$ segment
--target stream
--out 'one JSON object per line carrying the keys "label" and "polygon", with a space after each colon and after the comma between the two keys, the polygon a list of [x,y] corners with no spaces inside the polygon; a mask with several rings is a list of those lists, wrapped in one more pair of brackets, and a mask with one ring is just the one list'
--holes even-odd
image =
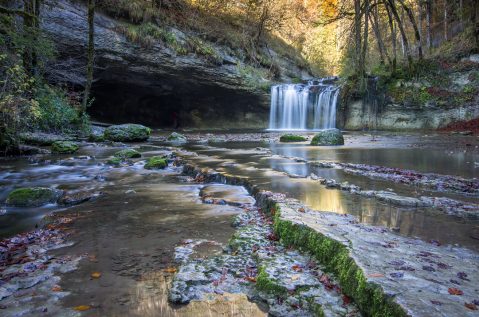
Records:
{"label": "stream", "polygon": [[[49,205],[34,208],[0,207],[0,237],[5,238],[40,228],[47,223],[51,214],[72,219],[65,238],[69,245],[48,250],[49,259],[66,259],[72,268],[56,274],[50,280],[40,279],[30,287],[19,288],[0,300],[1,316],[75,316],[80,314],[88,316],[192,316],[203,315],[266,316],[271,304],[267,299],[250,301],[244,296],[225,293],[223,297],[193,302],[186,306],[168,303],[168,293],[178,262],[179,247],[195,244],[188,256],[205,259],[222,253],[236,229],[231,224],[235,218],[253,206],[255,201],[243,187],[220,184],[210,184],[194,179],[194,175],[184,175],[182,167],[174,162],[176,156],[201,168],[210,168],[222,173],[244,177],[260,189],[284,194],[301,202],[312,209],[356,216],[359,222],[388,228],[398,235],[417,238],[439,244],[464,247],[475,252],[479,251],[479,219],[451,215],[432,207],[417,207],[403,206],[325,186],[318,178],[347,182],[371,191],[390,191],[405,197],[444,197],[467,204],[478,204],[478,196],[449,191],[439,192],[431,189],[350,173],[345,169],[317,166],[317,162],[347,163],[389,167],[473,179],[479,176],[478,138],[415,134],[376,134],[349,133],[345,137],[347,145],[339,147],[313,147],[306,143],[285,144],[276,141],[277,134],[264,132],[231,134],[186,132],[190,142],[183,144],[165,143],[165,133],[157,133],[147,142],[129,145],[142,153],[142,158],[132,160],[127,166],[111,167],[105,161],[126,145],[84,143],[76,155],[40,155],[28,157],[2,158],[0,166],[0,201],[4,202],[9,192],[16,187],[54,187],[65,191],[94,193],[94,199],[73,206]],[[144,170],[144,159],[156,155],[169,155],[173,158],[165,170]],[[92,272],[101,272],[101,278],[92,277]],[[303,259],[306,255],[290,255],[295,259]]]}

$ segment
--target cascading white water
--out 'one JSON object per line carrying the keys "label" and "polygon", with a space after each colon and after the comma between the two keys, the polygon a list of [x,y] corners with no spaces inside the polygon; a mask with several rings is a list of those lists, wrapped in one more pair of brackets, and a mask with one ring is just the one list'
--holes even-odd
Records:
{"label": "cascading white water", "polygon": [[335,78],[325,78],[323,79],[311,81],[306,84],[288,84],[276,85],[271,88],[271,104],[269,130],[299,130],[335,128],[336,122],[336,108],[339,91],[339,87],[334,85]]}

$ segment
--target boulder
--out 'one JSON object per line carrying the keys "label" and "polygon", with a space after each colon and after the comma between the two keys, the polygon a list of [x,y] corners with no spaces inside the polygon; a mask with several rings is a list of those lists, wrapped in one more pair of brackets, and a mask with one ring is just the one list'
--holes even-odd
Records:
{"label": "boulder", "polygon": [[168,165],[166,158],[158,156],[156,156],[148,159],[147,162],[144,167],[147,169],[163,169],[167,167]]}
{"label": "boulder", "polygon": [[302,142],[307,141],[307,138],[304,137],[300,135],[289,134],[285,134],[280,137],[280,142]]}
{"label": "boulder", "polygon": [[45,205],[49,203],[55,203],[62,194],[62,191],[50,188],[38,187],[31,188],[21,188],[13,190],[8,196],[6,201],[7,205],[11,206],[20,207],[37,207]]}
{"label": "boulder", "polygon": [[144,141],[148,139],[151,133],[151,129],[145,126],[138,124],[124,124],[120,125],[113,125],[107,128],[104,133],[105,139],[112,141],[121,142],[137,142]]}
{"label": "boulder", "polygon": [[139,158],[141,157],[141,153],[133,149],[129,148],[130,149],[124,149],[119,151],[114,154],[115,157],[124,159],[135,158]]}
{"label": "boulder", "polygon": [[46,146],[51,145],[55,142],[59,141],[63,141],[72,140],[73,138],[61,135],[39,132],[26,132],[20,134],[20,138],[23,143],[30,145],[37,145]]}
{"label": "boulder", "polygon": [[96,126],[92,126],[91,131],[91,132],[89,135],[88,140],[91,142],[101,142],[105,141],[105,137],[104,132],[105,132],[105,128]]}
{"label": "boulder", "polygon": [[119,167],[123,161],[123,159],[119,157],[112,157],[114,158],[110,158],[107,162],[107,164],[112,165],[116,167]]}
{"label": "boulder", "polygon": [[76,192],[68,192],[63,195],[58,201],[59,204],[68,206],[71,205],[75,205],[80,204],[84,202],[89,201],[98,197],[102,194],[97,192],[82,191],[78,191]]}
{"label": "boulder", "polygon": [[328,130],[323,130],[317,133],[313,138],[311,142],[311,145],[323,146],[336,145],[344,145],[344,139],[342,134],[340,130],[338,129],[326,129]]}
{"label": "boulder", "polygon": [[171,142],[175,142],[177,143],[179,142],[184,143],[182,142],[187,142],[187,137],[179,133],[175,132],[173,132],[168,136],[167,140]]}
{"label": "boulder", "polygon": [[51,149],[52,153],[65,154],[71,154],[77,152],[80,146],[76,143],[71,141],[56,141],[51,145]]}

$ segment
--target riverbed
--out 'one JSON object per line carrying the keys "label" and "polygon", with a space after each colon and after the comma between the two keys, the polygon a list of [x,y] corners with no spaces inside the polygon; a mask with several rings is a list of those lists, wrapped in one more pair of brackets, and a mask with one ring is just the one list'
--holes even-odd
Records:
{"label": "riverbed", "polygon": [[[75,206],[61,206],[54,204],[34,208],[2,207],[0,218],[0,234],[4,239],[44,227],[51,214],[71,217],[64,246],[47,251],[50,258],[69,258],[70,269],[62,273],[57,272],[29,287],[19,288],[0,301],[5,316],[26,315],[64,316],[81,314],[92,316],[197,316],[199,311],[214,315],[228,314],[240,316],[265,315],[268,311],[268,304],[259,300],[250,302],[246,296],[223,294],[219,297],[178,306],[168,302],[168,291],[179,264],[177,260],[178,248],[199,241],[194,257],[205,258],[221,254],[236,229],[230,225],[235,217],[254,205],[254,199],[244,187],[221,184],[212,185],[183,173],[182,161],[227,175],[244,178],[255,188],[282,194],[298,200],[312,210],[352,215],[361,223],[382,227],[399,236],[419,239],[435,245],[449,245],[479,252],[479,215],[477,193],[430,187],[395,181],[386,174],[359,174],[339,164],[393,168],[425,174],[429,177],[450,176],[455,180],[477,180],[479,173],[479,139],[473,136],[453,136],[440,134],[346,133],[344,147],[312,147],[308,142],[287,144],[278,142],[278,133],[257,131],[252,133],[186,132],[188,143],[167,143],[166,132],[157,132],[146,142],[126,145],[118,143],[83,143],[79,152],[74,155],[44,155],[2,159],[0,170],[0,200],[4,201],[10,191],[17,187],[47,186],[69,191],[91,192],[95,195],[93,199]],[[114,167],[105,163],[115,152],[126,147],[132,147],[141,152],[142,157],[120,167]],[[460,203],[462,207],[403,205],[404,199],[417,199],[421,197],[444,198]],[[144,170],[144,159],[156,155],[170,155],[170,165],[164,170]],[[365,196],[350,188],[353,184],[363,191],[383,191],[403,198],[385,201],[383,196]],[[450,210],[463,210],[465,205],[469,210],[451,214]],[[331,186],[330,179],[344,186]],[[303,133],[310,138],[313,134]]]}

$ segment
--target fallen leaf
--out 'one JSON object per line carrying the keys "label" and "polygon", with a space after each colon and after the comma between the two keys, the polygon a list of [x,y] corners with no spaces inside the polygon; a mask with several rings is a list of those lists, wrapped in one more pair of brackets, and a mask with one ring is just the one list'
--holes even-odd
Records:
{"label": "fallen leaf", "polygon": [[246,275],[245,280],[246,280],[253,283],[256,283],[256,279],[255,277],[247,276]]}
{"label": "fallen leaf", "polygon": [[461,289],[453,288],[449,288],[448,290],[449,294],[454,295],[463,295],[463,291],[459,290]]}
{"label": "fallen leaf", "polygon": [[292,281],[295,281],[299,279],[300,275],[293,275],[291,278]]}
{"label": "fallen leaf", "polygon": [[298,209],[298,212],[300,212],[304,213],[305,211],[306,210],[302,207]]}
{"label": "fallen leaf", "polygon": [[87,305],[80,305],[73,308],[73,309],[77,311],[85,311],[91,309],[91,306]]}
{"label": "fallen leaf", "polygon": [[92,272],[90,276],[92,277],[90,278],[96,279],[100,278],[102,274],[99,272]]}
{"label": "fallen leaf", "polygon": [[62,291],[62,288],[58,285],[54,285],[51,290],[54,292],[58,292]]}
{"label": "fallen leaf", "polygon": [[97,257],[96,259],[96,255],[89,255],[88,257],[90,262],[98,262]]}
{"label": "fallen leaf", "polygon": [[372,273],[367,275],[369,276],[367,277],[375,278],[384,277],[384,274],[378,273]]}
{"label": "fallen leaf", "polygon": [[178,270],[174,267],[168,267],[167,269],[166,267],[163,271],[167,273],[174,273]]}
{"label": "fallen leaf", "polygon": [[351,303],[351,298],[346,295],[344,295],[342,296],[343,304],[346,305],[347,305]]}
{"label": "fallen leaf", "polygon": [[302,267],[300,265],[296,264],[292,266],[292,269],[297,272],[301,272],[302,271]]}
{"label": "fallen leaf", "polygon": [[477,306],[473,303],[465,303],[464,306],[469,309],[472,310],[478,310]]}

